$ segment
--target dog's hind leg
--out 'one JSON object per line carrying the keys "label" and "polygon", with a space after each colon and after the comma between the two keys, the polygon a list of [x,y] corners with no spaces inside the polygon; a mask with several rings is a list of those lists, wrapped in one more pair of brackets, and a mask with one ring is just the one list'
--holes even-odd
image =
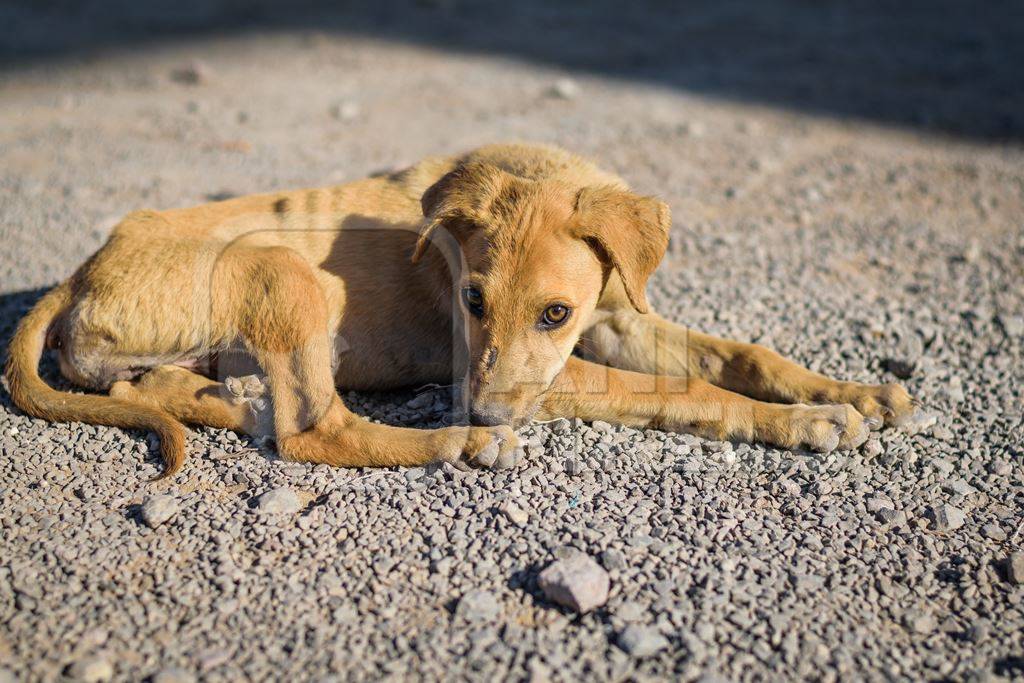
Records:
{"label": "dog's hind leg", "polygon": [[118,381],[111,386],[110,395],[117,398],[147,405],[164,410],[183,422],[233,430],[252,434],[259,431],[257,413],[245,404],[236,404],[225,398],[228,393],[224,384],[210,379],[180,366],[164,365],[152,369],[133,381]]}
{"label": "dog's hind leg", "polygon": [[848,404],[877,423],[898,424],[913,412],[913,401],[899,384],[873,385],[835,380],[805,368],[760,345],[723,339],[693,331],[652,314],[641,314],[623,307],[612,311],[599,312],[594,323],[583,335],[582,345],[588,358],[617,368],[645,373],[702,379],[724,389],[764,401],[791,403]]}

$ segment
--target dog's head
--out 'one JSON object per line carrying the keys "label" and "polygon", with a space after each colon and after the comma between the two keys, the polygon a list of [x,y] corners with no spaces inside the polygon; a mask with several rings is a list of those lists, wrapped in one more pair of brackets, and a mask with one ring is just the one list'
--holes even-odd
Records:
{"label": "dog's head", "polygon": [[464,261],[454,291],[467,333],[470,362],[463,395],[472,423],[521,425],[535,414],[543,396],[573,350],[610,277],[618,277],[631,304],[640,312],[648,312],[644,285],[663,257],[668,242],[669,210],[662,202],[611,186],[575,187],[555,180],[528,180],[487,164],[470,162],[459,166],[428,189],[421,199],[426,221],[413,257],[417,261],[427,248],[433,233],[443,226],[459,243]]}

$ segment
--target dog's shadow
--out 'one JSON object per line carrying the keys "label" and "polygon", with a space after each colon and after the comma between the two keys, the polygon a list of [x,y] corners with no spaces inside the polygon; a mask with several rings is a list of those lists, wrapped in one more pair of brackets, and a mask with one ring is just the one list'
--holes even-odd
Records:
{"label": "dog's shadow", "polygon": [[[44,294],[49,291],[50,287],[43,287],[0,294],[0,367],[6,367],[9,345],[18,324]],[[45,354],[40,366],[40,375],[50,386],[62,390],[71,390],[75,388],[62,377],[55,359],[49,354]],[[2,383],[4,391],[0,393],[0,405],[8,412],[16,411],[7,388],[6,379]]]}

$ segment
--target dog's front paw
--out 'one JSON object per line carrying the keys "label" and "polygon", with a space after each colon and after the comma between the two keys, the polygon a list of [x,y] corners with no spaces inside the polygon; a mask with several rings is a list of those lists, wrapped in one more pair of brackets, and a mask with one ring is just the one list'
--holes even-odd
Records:
{"label": "dog's front paw", "polygon": [[850,404],[862,415],[869,418],[874,418],[887,426],[898,426],[906,422],[914,412],[916,404],[907,391],[897,383],[889,383],[881,385],[851,384],[843,390],[842,400]]}
{"label": "dog's front paw", "polygon": [[444,436],[438,459],[450,463],[458,469],[467,470],[475,468],[484,468],[501,469],[515,465],[521,460],[522,454],[518,439],[510,426],[503,425],[491,427],[451,427],[443,429]]}
{"label": "dog's front paw", "polygon": [[791,414],[786,437],[780,445],[795,448],[805,448],[816,452],[827,453],[837,449],[842,450],[856,449],[867,440],[870,429],[880,426],[880,419],[865,417],[848,403],[838,405],[820,405],[816,406],[796,405],[790,407]]}

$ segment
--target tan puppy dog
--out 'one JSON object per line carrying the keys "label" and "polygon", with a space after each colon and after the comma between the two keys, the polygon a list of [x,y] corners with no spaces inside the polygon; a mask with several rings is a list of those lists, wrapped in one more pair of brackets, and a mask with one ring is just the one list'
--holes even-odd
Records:
{"label": "tan puppy dog", "polygon": [[[257,432],[265,413],[283,458],[346,466],[416,465],[441,460],[465,465],[502,466],[514,461],[514,427],[533,417],[571,416],[825,451],[859,446],[870,428],[906,418],[913,404],[903,388],[834,381],[787,361],[767,349],[690,332],[649,312],[644,287],[666,250],[670,218],[664,203],[632,193],[623,181],[560,149],[539,146],[495,145],[458,157],[428,159],[402,172],[331,188],[244,197],[188,209],[134,212],[115,228],[107,244],[66,281],[47,294],[21,323],[11,344],[7,373],[14,403],[36,417],[156,430],[161,437],[166,477],[184,462],[184,422]],[[335,388],[375,390],[451,380],[460,378],[471,425],[421,431],[373,424],[348,411]],[[41,381],[36,367],[46,344],[58,349],[62,374],[83,387],[109,391],[109,395],[59,393]],[[267,379],[229,377],[225,384],[210,377],[217,360],[239,351],[255,361]],[[581,347],[598,363],[571,355]]]}

